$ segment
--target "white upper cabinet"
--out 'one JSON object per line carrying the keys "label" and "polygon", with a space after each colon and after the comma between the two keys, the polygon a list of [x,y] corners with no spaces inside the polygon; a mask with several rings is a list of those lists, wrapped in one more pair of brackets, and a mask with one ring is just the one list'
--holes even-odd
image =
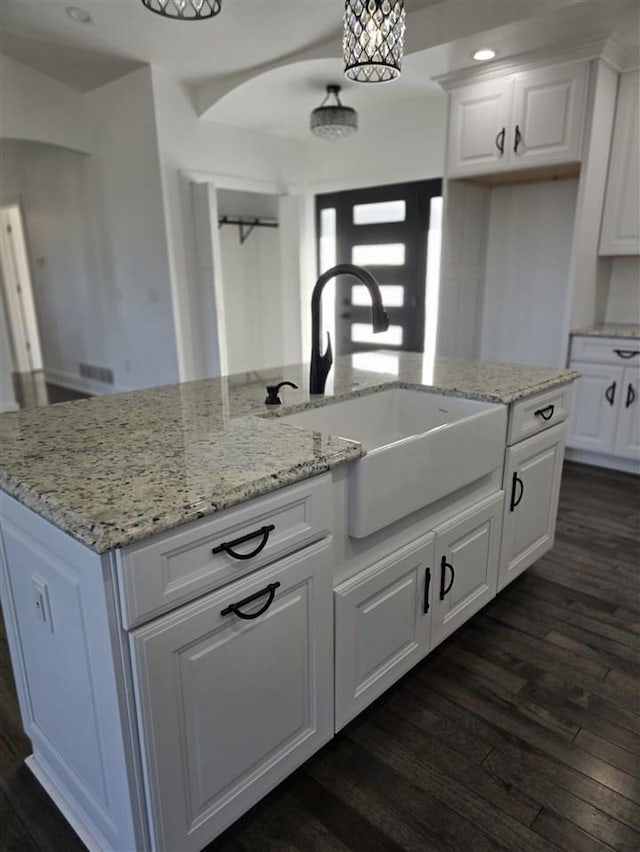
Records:
{"label": "white upper cabinet", "polygon": [[616,114],[600,240],[600,255],[640,255],[640,132],[639,127],[640,71],[626,72],[621,77],[616,110]]}
{"label": "white upper cabinet", "polygon": [[495,79],[473,83],[452,90],[450,98],[450,114],[448,164],[448,177],[465,177],[535,167],[580,162],[581,156],[590,64],[583,61],[523,72]]}
{"label": "white upper cabinet", "polygon": [[512,82],[510,78],[477,83],[465,86],[452,92],[450,104],[449,149],[449,176],[477,175],[495,172],[504,167],[507,127],[510,117]]}
{"label": "white upper cabinet", "polygon": [[513,121],[513,137],[510,155],[509,168],[520,168],[532,166],[579,162],[581,158],[581,152],[589,68],[587,63],[573,63],[564,65],[516,74],[514,82]]}

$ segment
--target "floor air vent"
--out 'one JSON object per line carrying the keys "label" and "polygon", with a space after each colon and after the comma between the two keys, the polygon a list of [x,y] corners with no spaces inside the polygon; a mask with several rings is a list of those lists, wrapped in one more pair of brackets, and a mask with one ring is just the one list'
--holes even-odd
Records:
{"label": "floor air vent", "polygon": [[79,364],[80,375],[84,378],[111,385],[114,385],[114,374],[112,369],[83,363]]}

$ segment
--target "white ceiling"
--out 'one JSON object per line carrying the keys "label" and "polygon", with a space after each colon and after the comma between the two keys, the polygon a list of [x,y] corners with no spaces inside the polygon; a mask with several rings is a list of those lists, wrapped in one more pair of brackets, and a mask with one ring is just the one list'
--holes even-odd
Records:
{"label": "white ceiling", "polygon": [[[343,0],[223,0],[223,11],[210,21],[180,22],[164,19],[147,11],[139,0],[0,0],[0,51],[5,54],[80,91],[88,91],[148,62],[165,68],[177,79],[193,89],[193,100],[200,114],[208,119],[298,137],[306,135],[308,111],[320,103],[327,83],[342,83],[344,102],[363,110],[388,100],[436,96],[432,76],[471,64],[470,53],[478,47],[488,44],[496,49],[500,58],[549,45],[617,31],[632,45],[638,45],[640,0],[405,0],[407,11],[406,55],[401,80],[385,85],[364,86],[343,81],[340,55]],[[69,4],[80,6],[93,17],[90,25],[72,21],[64,12]]]}

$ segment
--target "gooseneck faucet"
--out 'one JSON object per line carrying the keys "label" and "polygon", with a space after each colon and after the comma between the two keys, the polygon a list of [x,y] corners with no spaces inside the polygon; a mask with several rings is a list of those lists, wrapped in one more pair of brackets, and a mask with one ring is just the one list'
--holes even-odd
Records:
{"label": "gooseneck faucet", "polygon": [[321,307],[321,296],[324,286],[332,279],[342,274],[352,275],[365,285],[371,295],[372,305],[372,326],[375,333],[387,330],[389,326],[389,319],[384,309],[379,286],[374,276],[367,269],[351,264],[338,264],[325,272],[318,278],[313,291],[311,303],[312,319],[312,346],[310,376],[310,394],[324,394],[326,380],[333,361],[330,335],[327,333],[327,349],[323,355],[320,351]]}

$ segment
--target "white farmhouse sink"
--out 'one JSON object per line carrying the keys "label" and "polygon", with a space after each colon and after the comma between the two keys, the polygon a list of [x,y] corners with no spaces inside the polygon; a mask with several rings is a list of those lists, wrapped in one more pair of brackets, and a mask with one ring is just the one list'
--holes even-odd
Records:
{"label": "white farmhouse sink", "polygon": [[507,406],[434,394],[426,392],[396,388],[283,416],[282,421],[298,427],[358,441],[367,452],[366,456],[350,465],[349,478],[349,535],[362,538],[453,492],[502,466],[505,449],[507,418]]}

